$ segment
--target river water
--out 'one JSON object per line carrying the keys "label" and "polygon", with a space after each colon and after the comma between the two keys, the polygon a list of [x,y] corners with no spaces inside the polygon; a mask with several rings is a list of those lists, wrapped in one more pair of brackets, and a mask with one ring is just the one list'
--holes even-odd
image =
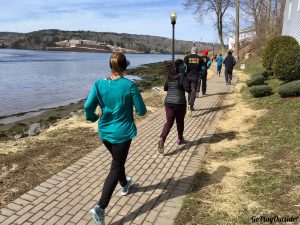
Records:
{"label": "river water", "polygon": [[[11,115],[48,108],[66,105],[80,100],[86,98],[94,82],[99,78],[108,76],[109,72],[109,58],[112,53],[96,53],[74,52],[62,52],[40,51],[0,49],[0,123],[4,123],[3,118]],[[170,55],[127,54],[126,56],[130,61],[130,68],[149,63],[172,59]]]}

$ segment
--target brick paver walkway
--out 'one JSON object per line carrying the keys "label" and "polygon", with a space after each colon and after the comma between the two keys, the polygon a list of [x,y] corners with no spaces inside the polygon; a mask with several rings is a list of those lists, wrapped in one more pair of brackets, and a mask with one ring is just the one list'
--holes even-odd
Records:
{"label": "brick paver walkway", "polygon": [[[195,110],[192,117],[186,116],[184,137],[188,142],[183,146],[176,146],[176,125],[172,130],[167,139],[164,156],[157,152],[157,144],[165,119],[165,113],[163,108],[147,118],[138,125],[138,137],[133,141],[127,161],[127,174],[133,176],[134,185],[127,196],[120,197],[118,186],[106,211],[106,224],[123,224],[166,225],[173,224],[173,220],[179,211],[186,192],[192,181],[199,164],[215,128],[215,124],[220,116],[223,108],[220,104],[223,96],[229,92],[231,86],[225,86],[224,77],[213,76],[208,82],[208,96],[196,99]],[[80,225],[93,224],[87,211],[95,205],[99,197],[103,182],[109,170],[111,158],[106,148],[102,146],[69,167],[55,175],[8,205],[1,209],[0,224],[9,225],[13,224],[28,225],[33,224],[42,225],[47,224],[51,225],[76,224]]]}

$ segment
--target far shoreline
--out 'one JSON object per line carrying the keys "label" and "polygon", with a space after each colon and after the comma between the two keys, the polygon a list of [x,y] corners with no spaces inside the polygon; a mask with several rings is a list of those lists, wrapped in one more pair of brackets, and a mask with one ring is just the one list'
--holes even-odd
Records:
{"label": "far shoreline", "polygon": [[[117,51],[109,51],[97,49],[92,49],[74,48],[53,47],[52,47],[48,47],[45,49],[33,49],[15,48],[0,48],[0,52],[2,50],[17,50],[32,51],[36,51],[55,52],[69,52],[88,53],[106,53],[110,54],[114,52],[119,52]],[[122,52],[127,55],[127,54],[138,55],[138,54],[145,55],[171,55],[171,53],[151,53],[128,51],[120,51]],[[176,55],[180,55],[184,53],[175,53]]]}

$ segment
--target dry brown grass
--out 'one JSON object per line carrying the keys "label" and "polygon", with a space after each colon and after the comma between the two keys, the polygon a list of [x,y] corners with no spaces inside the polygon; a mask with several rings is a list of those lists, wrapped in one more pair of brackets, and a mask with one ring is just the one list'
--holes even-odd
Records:
{"label": "dry brown grass", "polygon": [[[242,146],[245,146],[255,140],[250,132],[258,118],[265,114],[266,110],[255,110],[251,108],[244,101],[240,92],[247,77],[245,74],[235,71],[235,75],[240,80],[234,87],[233,93],[226,95],[223,104],[233,106],[225,110],[217,126],[216,133],[211,143],[202,167],[198,175],[200,180],[198,180],[192,191],[190,199],[188,199],[181,212],[177,217],[175,224],[243,224],[243,221],[250,222],[251,214],[262,210],[260,203],[252,199],[241,187],[243,182],[251,174],[257,170],[256,165],[256,161],[263,159],[263,156],[258,154],[246,154],[240,150]],[[249,213],[249,218],[243,218],[244,215]]]}
{"label": "dry brown grass", "polygon": [[[0,207],[1,207],[17,198],[21,195],[47,179],[53,175],[67,167],[85,155],[94,150],[101,145],[97,130],[97,123],[92,123],[86,122],[82,113],[59,121],[48,129],[43,131],[39,136],[22,138],[15,141],[9,140],[0,142],[0,166],[1,170],[0,181]],[[146,105],[150,113],[163,106],[164,92],[144,92],[142,94]],[[137,123],[142,118],[136,118]]]}

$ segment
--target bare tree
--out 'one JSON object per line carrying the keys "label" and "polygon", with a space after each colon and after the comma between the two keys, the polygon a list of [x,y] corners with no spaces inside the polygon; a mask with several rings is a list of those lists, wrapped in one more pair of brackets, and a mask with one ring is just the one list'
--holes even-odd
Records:
{"label": "bare tree", "polygon": [[199,22],[203,22],[203,18],[204,20],[208,14],[212,12],[215,14],[215,22],[214,22],[217,28],[219,40],[223,51],[225,50],[225,46],[223,36],[223,19],[227,9],[232,6],[232,0],[185,0],[184,6],[187,8],[191,8],[195,7],[194,10],[194,14],[196,15]]}
{"label": "bare tree", "polygon": [[253,22],[254,27],[256,32],[256,35],[260,42],[262,43],[270,37],[281,34],[282,28],[283,17],[285,5],[286,0],[240,0],[240,5],[243,12],[246,17],[251,17]]}

